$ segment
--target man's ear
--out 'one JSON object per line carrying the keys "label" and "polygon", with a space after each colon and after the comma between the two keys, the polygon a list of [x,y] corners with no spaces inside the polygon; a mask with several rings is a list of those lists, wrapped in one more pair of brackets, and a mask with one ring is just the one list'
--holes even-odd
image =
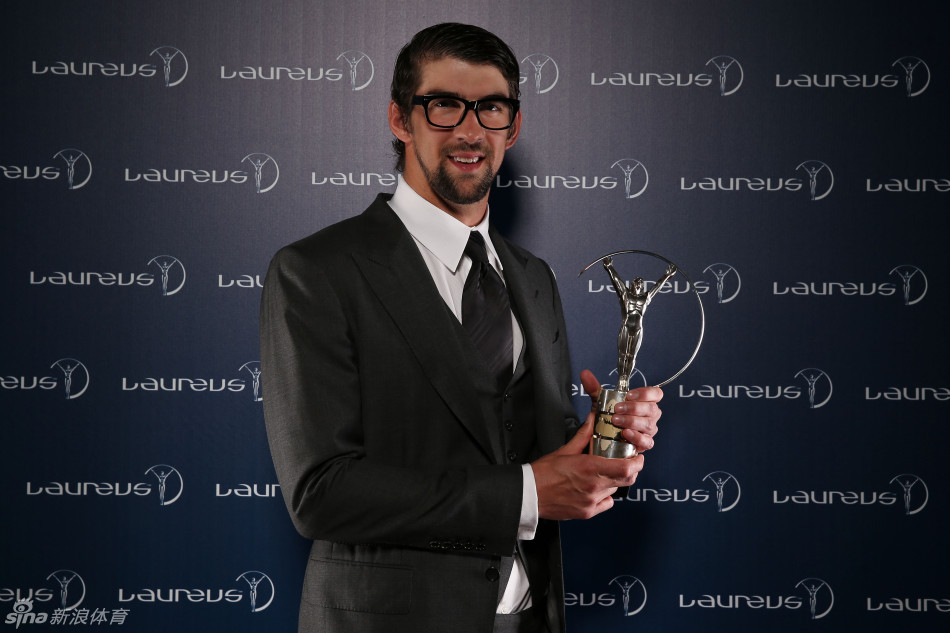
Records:
{"label": "man's ear", "polygon": [[391,101],[388,110],[388,116],[389,126],[394,136],[404,143],[408,143],[411,139],[411,131],[408,122],[408,118],[404,116],[402,111],[394,101]]}
{"label": "man's ear", "polygon": [[509,128],[509,132],[506,144],[506,150],[511,148],[515,143],[519,134],[522,121],[522,114],[520,110],[516,114],[514,122],[511,128]]}

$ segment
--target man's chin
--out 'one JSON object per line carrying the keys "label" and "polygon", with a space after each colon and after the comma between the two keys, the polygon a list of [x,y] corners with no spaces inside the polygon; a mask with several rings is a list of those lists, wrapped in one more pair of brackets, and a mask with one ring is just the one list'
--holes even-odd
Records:
{"label": "man's chin", "polygon": [[484,199],[489,193],[493,177],[487,170],[477,172],[467,173],[450,177],[446,172],[442,174],[443,178],[439,178],[434,189],[442,198],[454,204],[474,204]]}

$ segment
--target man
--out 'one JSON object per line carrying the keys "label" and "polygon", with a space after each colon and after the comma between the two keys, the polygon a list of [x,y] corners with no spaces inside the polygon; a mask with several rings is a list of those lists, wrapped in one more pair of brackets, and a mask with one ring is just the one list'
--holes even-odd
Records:
{"label": "man", "polygon": [[[300,631],[408,632],[564,631],[563,588],[557,519],[588,518],[612,507],[611,493],[634,482],[644,459],[610,460],[583,454],[591,435],[591,418],[581,427],[570,402],[570,370],[565,327],[554,276],[546,264],[505,240],[488,225],[488,192],[505,153],[517,141],[522,119],[518,104],[519,65],[507,45],[494,35],[472,25],[440,24],[419,32],[397,57],[388,116],[402,174],[394,196],[382,195],[364,212],[282,249],[271,262],[262,297],[261,338],[267,432],[280,484],[297,530],[313,542],[300,608]],[[661,390],[637,389],[613,419],[640,451],[652,448]],[[486,310],[470,312],[474,294],[493,286],[502,290],[480,304]],[[581,379],[589,394],[600,390],[595,376],[585,371]],[[493,310],[491,326],[467,330]]]}

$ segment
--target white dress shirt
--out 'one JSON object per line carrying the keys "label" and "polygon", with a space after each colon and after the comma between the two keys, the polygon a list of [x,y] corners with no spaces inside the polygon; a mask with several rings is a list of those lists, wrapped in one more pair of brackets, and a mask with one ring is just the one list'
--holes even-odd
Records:
{"label": "white dress shirt", "polygon": [[[464,283],[472,264],[470,258],[463,253],[471,231],[478,231],[483,236],[490,263],[504,281],[503,268],[488,233],[489,212],[476,227],[469,227],[421,197],[399,175],[396,191],[388,204],[403,223],[413,238],[441,296],[454,315],[461,321],[461,308]],[[504,614],[517,612],[531,605],[527,576],[520,558],[515,556],[515,564],[496,613]],[[531,466],[526,464],[522,466],[523,482],[522,505],[518,539],[529,540],[534,538],[538,522],[538,503],[535,479]],[[513,354],[512,367],[516,364],[523,350],[524,338],[520,325],[512,313]]]}

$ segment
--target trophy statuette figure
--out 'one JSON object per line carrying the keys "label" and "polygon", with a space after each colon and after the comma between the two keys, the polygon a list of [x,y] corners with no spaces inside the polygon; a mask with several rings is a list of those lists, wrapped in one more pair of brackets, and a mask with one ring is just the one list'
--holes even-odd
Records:
{"label": "trophy statuette figure", "polygon": [[[663,257],[646,251],[629,250],[612,253],[596,260],[582,270],[581,274],[598,261],[602,261],[620,302],[622,315],[622,322],[617,341],[618,351],[617,369],[618,375],[617,386],[612,389],[601,389],[596,402],[596,416],[589,454],[612,458],[634,457],[637,453],[635,447],[622,438],[621,429],[611,423],[615,405],[624,401],[630,390],[630,379],[635,369],[637,356],[643,340],[643,321],[645,313],[654,297],[668,280],[679,272],[689,283],[699,303],[700,312],[702,316],[702,304],[698,293],[690,280],[675,264]],[[628,287],[614,267],[613,256],[623,253],[635,253],[649,255],[668,263],[665,271],[649,290],[643,278],[637,276]],[[656,386],[662,386],[679,376],[694,359],[701,343],[704,327],[704,316],[701,322],[699,341],[690,359],[675,375]]]}

